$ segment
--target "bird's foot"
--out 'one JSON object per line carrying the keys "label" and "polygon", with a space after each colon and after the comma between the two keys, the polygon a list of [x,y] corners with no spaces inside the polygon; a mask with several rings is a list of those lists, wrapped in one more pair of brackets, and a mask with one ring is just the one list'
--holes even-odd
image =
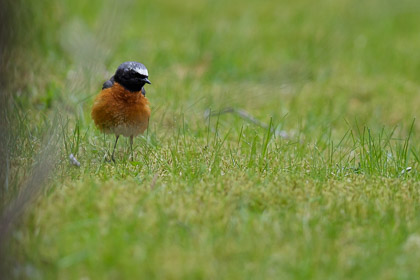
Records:
{"label": "bird's foot", "polygon": [[106,157],[105,160],[106,162],[110,163],[112,163],[110,162],[115,163],[115,159],[113,158]]}
{"label": "bird's foot", "polygon": [[110,158],[109,154],[105,154],[103,159],[104,161],[109,163],[111,162],[115,163],[116,162],[113,154]]}

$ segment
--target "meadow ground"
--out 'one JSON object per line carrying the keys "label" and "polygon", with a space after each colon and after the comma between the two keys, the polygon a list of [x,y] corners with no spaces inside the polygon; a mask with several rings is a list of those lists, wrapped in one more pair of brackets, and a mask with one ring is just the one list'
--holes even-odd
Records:
{"label": "meadow ground", "polygon": [[[30,32],[22,35],[12,52],[13,62],[9,67],[15,100],[14,104],[9,187],[3,189],[2,207],[20,195],[19,187],[45,171],[49,183],[27,209],[12,233],[8,249],[9,277],[37,279],[418,279],[420,275],[420,124],[419,117],[420,95],[420,5],[418,1],[331,1],[172,1],[168,0],[105,2],[104,1],[41,1],[21,8],[19,16],[21,29],[30,28]],[[147,65],[152,83],[146,90],[153,111],[149,131],[136,139],[134,160],[129,159],[128,139],[119,142],[115,164],[103,160],[115,141],[112,136],[103,136],[94,126],[89,114],[93,98],[119,64],[128,60],[137,60]],[[41,156],[52,134],[58,141],[50,157]],[[230,108],[244,111],[262,123],[255,123],[234,112],[220,113]],[[72,152],[80,162],[80,168],[69,164],[68,156]]]}

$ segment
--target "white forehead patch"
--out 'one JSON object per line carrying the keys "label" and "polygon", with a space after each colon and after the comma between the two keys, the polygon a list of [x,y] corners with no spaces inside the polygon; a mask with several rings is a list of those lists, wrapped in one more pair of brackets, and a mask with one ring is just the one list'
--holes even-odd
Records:
{"label": "white forehead patch", "polygon": [[134,71],[135,71],[141,75],[148,76],[148,70],[145,68],[136,67],[135,69],[134,67]]}

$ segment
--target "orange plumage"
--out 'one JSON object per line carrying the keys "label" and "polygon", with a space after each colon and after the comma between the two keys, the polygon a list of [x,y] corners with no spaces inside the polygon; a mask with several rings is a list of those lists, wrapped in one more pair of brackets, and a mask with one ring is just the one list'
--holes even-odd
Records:
{"label": "orange plumage", "polygon": [[102,90],[96,98],[92,110],[91,115],[96,125],[102,132],[115,134],[116,136],[122,135],[128,137],[133,137],[143,133],[147,129],[151,112],[148,100],[140,91],[132,92],[126,89],[121,85],[116,82],[110,87]]}

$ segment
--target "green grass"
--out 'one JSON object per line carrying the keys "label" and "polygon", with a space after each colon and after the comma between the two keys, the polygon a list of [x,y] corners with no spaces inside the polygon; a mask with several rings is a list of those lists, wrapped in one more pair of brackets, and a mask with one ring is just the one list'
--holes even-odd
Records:
{"label": "green grass", "polygon": [[[15,67],[11,74],[21,78],[14,88],[17,125],[13,129],[14,161],[11,174],[14,183],[31,176],[25,170],[41,159],[35,155],[41,150],[50,126],[60,138],[57,158],[48,185],[29,208],[12,234],[9,250],[10,277],[36,279],[401,279],[417,279],[420,275],[420,134],[419,107],[420,69],[419,4],[415,0],[393,1],[183,1],[156,0],[145,3],[126,1],[119,5],[97,1],[62,1],[53,5],[45,0],[21,10],[23,17],[21,28],[32,27],[33,32],[19,39],[22,44],[14,50]],[[119,142],[115,164],[104,160],[114,141],[114,137],[102,135],[94,126],[89,114],[93,97],[119,64],[127,60],[138,60],[148,67],[152,84],[146,90],[152,109],[150,127],[144,136],[135,139],[135,160],[130,160],[128,139]],[[245,111],[267,126],[256,125],[233,113],[217,114],[227,108]],[[4,193],[3,204],[15,197],[20,190],[17,186]],[[72,152],[82,164],[80,168],[70,165],[67,158]]]}

